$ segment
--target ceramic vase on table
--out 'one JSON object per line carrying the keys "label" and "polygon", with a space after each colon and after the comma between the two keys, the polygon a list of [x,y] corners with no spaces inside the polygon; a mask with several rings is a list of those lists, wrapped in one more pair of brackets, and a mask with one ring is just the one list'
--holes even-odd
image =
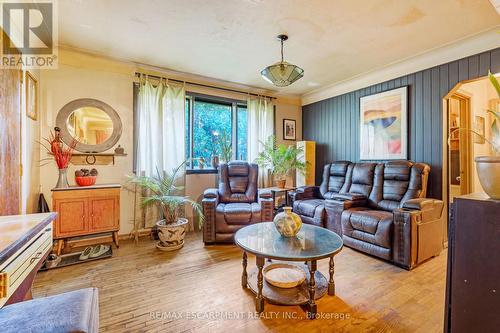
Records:
{"label": "ceramic vase on table", "polygon": [[287,237],[295,237],[300,230],[302,226],[302,222],[300,217],[296,214],[292,212],[292,207],[283,207],[284,211],[276,215],[273,221],[277,230],[282,236]]}
{"label": "ceramic vase on table", "polygon": [[67,168],[62,168],[64,169],[58,169],[59,173],[58,180],[56,185],[55,188],[68,188],[69,186],[68,180],[67,177]]}

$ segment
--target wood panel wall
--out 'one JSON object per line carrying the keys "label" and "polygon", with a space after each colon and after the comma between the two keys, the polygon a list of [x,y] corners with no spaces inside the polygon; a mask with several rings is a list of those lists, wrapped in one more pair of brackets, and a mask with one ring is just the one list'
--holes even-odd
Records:
{"label": "wood panel wall", "polygon": [[19,214],[20,208],[20,137],[21,87],[21,74],[19,70],[12,70],[0,69],[0,215],[10,215]]}
{"label": "wood panel wall", "polygon": [[442,140],[443,130],[443,97],[460,81],[476,79],[487,75],[489,68],[494,73],[500,72],[500,48],[479,54],[397,78],[361,89],[303,106],[303,140],[317,141],[316,156],[316,183],[320,184],[323,165],[331,161],[342,160],[359,161],[359,123],[360,119],[359,108],[359,101],[361,97],[408,85],[408,158],[414,161],[428,163],[431,167],[431,173],[429,181],[428,196],[436,198],[442,198],[442,172],[443,162],[442,158],[443,146]]}

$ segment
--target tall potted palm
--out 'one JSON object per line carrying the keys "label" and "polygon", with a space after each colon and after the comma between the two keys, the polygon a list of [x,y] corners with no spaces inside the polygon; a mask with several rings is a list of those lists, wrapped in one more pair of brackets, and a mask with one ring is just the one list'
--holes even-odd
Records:
{"label": "tall potted palm", "polygon": [[306,162],[301,161],[300,157],[303,153],[302,149],[292,145],[288,146],[281,144],[277,145],[275,136],[269,136],[265,143],[260,142],[264,148],[255,161],[259,166],[268,170],[272,173],[274,179],[277,187],[284,188],[286,183],[286,176],[295,170],[299,170],[300,172],[304,173],[306,169]]}
{"label": "tall potted palm", "polygon": [[170,251],[180,249],[184,244],[184,237],[188,220],[183,217],[183,212],[186,205],[190,205],[199,217],[198,221],[201,228],[204,219],[200,204],[181,194],[183,187],[178,185],[181,177],[180,170],[185,166],[186,161],[169,173],[164,171],[162,172],[157,169],[156,176],[136,176],[130,177],[130,182],[136,184],[145,190],[148,195],[142,198],[142,203],[143,207],[154,205],[158,207],[163,214],[164,219],[160,220],[156,224],[160,241],[157,245],[158,248],[165,251]]}

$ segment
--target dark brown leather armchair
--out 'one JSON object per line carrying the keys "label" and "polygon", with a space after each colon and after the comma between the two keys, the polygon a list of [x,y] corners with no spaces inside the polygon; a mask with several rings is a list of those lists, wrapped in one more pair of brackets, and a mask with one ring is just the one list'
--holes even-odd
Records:
{"label": "dark brown leather armchair", "polygon": [[234,234],[241,228],[247,225],[263,221],[272,221],[273,217],[273,200],[270,191],[259,191],[257,187],[258,171],[258,165],[241,161],[233,161],[219,166],[219,184],[218,189],[207,189],[204,193],[204,197],[202,201],[202,206],[205,219],[203,237],[205,243],[228,242],[233,242]]}

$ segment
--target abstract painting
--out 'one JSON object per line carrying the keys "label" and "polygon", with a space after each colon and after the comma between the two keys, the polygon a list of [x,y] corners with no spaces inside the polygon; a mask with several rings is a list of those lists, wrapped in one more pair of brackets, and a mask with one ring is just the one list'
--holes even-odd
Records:
{"label": "abstract painting", "polygon": [[403,87],[376,94],[360,98],[360,160],[384,160],[407,159],[407,87]]}

